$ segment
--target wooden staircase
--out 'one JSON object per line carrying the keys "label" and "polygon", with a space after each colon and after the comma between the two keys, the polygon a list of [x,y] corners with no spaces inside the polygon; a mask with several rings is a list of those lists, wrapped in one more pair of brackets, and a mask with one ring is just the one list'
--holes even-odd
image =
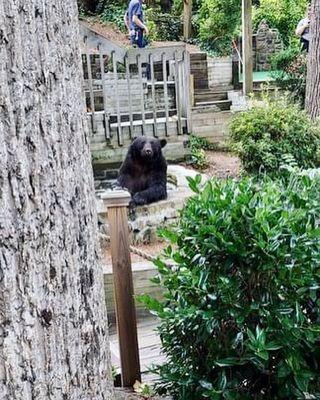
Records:
{"label": "wooden staircase", "polygon": [[227,90],[232,90],[232,87],[219,87],[209,88],[208,72],[207,55],[205,52],[200,52],[196,53],[190,53],[190,71],[193,76],[194,80],[194,108],[208,108],[210,107],[215,110],[225,111],[230,110],[231,102],[228,98]]}
{"label": "wooden staircase", "polygon": [[220,86],[209,87],[207,54],[202,52],[190,54],[190,71],[194,79],[194,102],[192,110],[193,134],[206,138],[211,142],[216,144],[217,148],[225,148],[225,144],[228,138],[228,127],[231,117],[230,109],[232,102],[228,97],[228,91],[234,90],[233,86],[228,86],[224,85]]}
{"label": "wooden staircase", "polygon": [[232,103],[228,98],[228,92],[229,88],[221,88],[215,87],[217,88],[199,89],[195,90],[194,106],[195,108],[206,107],[211,107],[224,111],[230,110]]}

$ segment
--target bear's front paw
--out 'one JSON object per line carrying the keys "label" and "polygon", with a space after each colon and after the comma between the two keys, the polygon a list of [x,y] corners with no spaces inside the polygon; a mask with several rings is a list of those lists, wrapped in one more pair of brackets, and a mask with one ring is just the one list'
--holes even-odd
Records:
{"label": "bear's front paw", "polygon": [[136,206],[136,204],[134,200],[132,198],[129,203],[129,209],[131,210],[135,208]]}
{"label": "bear's front paw", "polygon": [[132,198],[131,202],[129,202],[133,204],[133,206],[139,206],[147,204],[147,202],[145,198],[141,195],[139,194],[141,193],[136,193]]}

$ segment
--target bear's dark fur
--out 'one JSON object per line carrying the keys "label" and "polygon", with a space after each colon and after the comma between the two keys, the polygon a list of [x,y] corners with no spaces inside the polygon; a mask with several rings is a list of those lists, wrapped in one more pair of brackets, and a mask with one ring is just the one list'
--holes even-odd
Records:
{"label": "bear's dark fur", "polygon": [[144,205],[167,198],[167,163],[162,153],[162,149],[167,143],[165,139],[160,140],[155,138],[139,137],[134,140],[129,148],[128,152],[119,172],[118,185],[128,190],[132,197],[131,206]]}

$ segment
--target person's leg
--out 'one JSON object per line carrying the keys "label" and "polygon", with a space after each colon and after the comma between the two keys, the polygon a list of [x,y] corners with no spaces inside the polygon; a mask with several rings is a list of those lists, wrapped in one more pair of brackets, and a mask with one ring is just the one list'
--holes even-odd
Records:
{"label": "person's leg", "polygon": [[309,41],[305,40],[306,39],[301,38],[301,50],[307,52],[309,51]]}
{"label": "person's leg", "polygon": [[144,48],[145,46],[144,41],[143,32],[140,28],[137,35],[137,42],[136,42],[139,48]]}
{"label": "person's leg", "polygon": [[[143,32],[142,30],[139,30],[138,35],[137,44],[139,48],[145,48],[146,44]],[[151,71],[150,64],[146,64],[146,76],[149,81],[151,78]]]}
{"label": "person's leg", "polygon": [[130,36],[130,43],[133,47],[135,44],[135,36],[131,35],[133,36]]}

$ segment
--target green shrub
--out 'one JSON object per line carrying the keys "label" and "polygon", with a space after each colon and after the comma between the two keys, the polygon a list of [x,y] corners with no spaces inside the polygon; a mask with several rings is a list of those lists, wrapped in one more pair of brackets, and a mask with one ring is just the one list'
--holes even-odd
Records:
{"label": "green shrub", "polygon": [[295,105],[280,99],[273,101],[266,100],[262,103],[244,112],[235,115],[231,122],[230,129],[231,147],[240,158],[245,170],[250,173],[255,173],[260,171],[264,171],[273,173],[278,171],[283,161],[285,156],[289,155],[294,159],[299,167],[303,168],[307,168],[319,165],[320,131],[318,124],[313,124],[305,112]]}
{"label": "green shrub", "polygon": [[175,261],[177,266],[169,268],[160,259],[156,262],[160,275],[154,281],[165,288],[165,300],[160,302],[143,295],[142,300],[161,319],[159,331],[166,360],[165,364],[159,367],[160,381],[157,389],[160,394],[169,393],[177,400],[225,399],[232,400],[320,399],[320,316],[319,312],[320,264],[320,171],[315,178],[293,174],[285,180],[275,180],[265,177],[260,181],[247,177],[239,182],[232,180],[223,181],[213,180],[200,187],[198,178],[189,182],[196,193],[195,197],[190,199],[181,214],[179,225],[175,230],[161,233],[173,244],[166,251],[167,257]]}
{"label": "green shrub", "polygon": [[202,170],[208,167],[208,162],[205,150],[209,150],[214,149],[214,146],[205,138],[200,137],[192,135],[191,135],[189,140],[189,144],[190,152],[191,157],[189,161],[189,164],[193,165],[196,169]]}
{"label": "green shrub", "polygon": [[305,53],[301,53],[300,45],[291,46],[274,56],[272,60],[272,70],[273,68],[272,76],[275,80],[276,85],[280,88],[289,92],[292,98],[300,103],[301,107],[304,107],[305,102],[307,67],[307,56]]}

